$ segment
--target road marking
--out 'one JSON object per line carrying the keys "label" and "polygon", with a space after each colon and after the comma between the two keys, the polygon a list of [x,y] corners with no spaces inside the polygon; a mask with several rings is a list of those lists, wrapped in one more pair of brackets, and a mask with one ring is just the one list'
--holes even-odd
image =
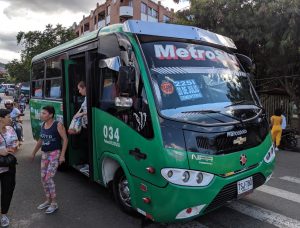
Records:
{"label": "road marking", "polygon": [[232,201],[228,207],[233,209],[243,214],[247,215],[264,222],[268,223],[277,227],[295,228],[299,228],[300,226],[300,221],[290,218],[285,216],[266,209],[264,209],[258,206],[248,204],[248,203],[244,202],[242,203],[234,201],[233,203]]}
{"label": "road marking", "polygon": [[166,227],[169,228],[208,228],[208,227],[196,221],[190,221],[192,222],[180,223],[174,224],[170,224]]}
{"label": "road marking", "polygon": [[290,192],[285,190],[280,189],[265,185],[258,187],[256,190],[269,194],[282,198],[298,203],[300,203],[300,195],[295,193]]}
{"label": "road marking", "polygon": [[278,178],[284,180],[295,183],[300,184],[300,178],[293,177],[289,176],[286,176]]}

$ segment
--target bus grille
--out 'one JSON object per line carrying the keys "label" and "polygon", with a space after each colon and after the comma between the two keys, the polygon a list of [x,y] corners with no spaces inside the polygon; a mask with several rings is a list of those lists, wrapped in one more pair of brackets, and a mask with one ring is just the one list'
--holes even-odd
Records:
{"label": "bus grille", "polygon": [[200,148],[205,149],[209,149],[209,142],[208,138],[200,136],[196,137],[197,142],[197,146]]}
{"label": "bus grille", "polygon": [[[218,208],[224,205],[229,201],[236,199],[237,199],[237,182],[233,182],[223,187],[222,189],[217,195],[214,199],[208,206],[205,210],[204,213],[206,213],[213,210]],[[264,184],[266,179],[265,178],[261,173],[257,173],[257,174],[252,175],[253,179],[253,187],[254,189]]]}
{"label": "bus grille", "polygon": [[[231,135],[227,133],[231,131],[213,132],[206,133],[189,130],[184,130],[184,134],[186,146],[187,150],[193,152],[199,152],[203,154],[216,155],[221,155],[228,154],[252,148],[259,146],[265,139],[269,132],[267,122],[263,122],[259,124],[248,125],[242,128],[238,126],[232,130],[234,132],[239,132],[242,130],[245,132],[237,135]],[[237,139],[242,137],[245,141],[241,142],[240,143]]]}
{"label": "bus grille", "polygon": [[256,133],[252,131],[247,134],[247,140],[244,144],[240,145],[236,145],[235,146],[234,141],[237,137],[227,137],[223,135],[216,137],[216,142],[215,140],[216,146],[216,150],[219,152],[228,153],[229,151],[233,152],[236,151],[243,150],[254,147],[262,143],[262,138],[259,137]]}
{"label": "bus grille", "polygon": [[257,135],[253,134],[253,131],[252,134],[248,134],[247,136],[247,140],[244,144],[240,145],[236,145],[235,146],[234,141],[237,137],[227,137],[227,136],[223,134],[218,136],[214,138],[210,138],[202,136],[198,136],[196,137],[197,147],[201,150],[206,149],[204,150],[214,151],[214,154],[226,154],[242,150],[248,149],[254,147],[258,145],[262,142],[262,139]]}

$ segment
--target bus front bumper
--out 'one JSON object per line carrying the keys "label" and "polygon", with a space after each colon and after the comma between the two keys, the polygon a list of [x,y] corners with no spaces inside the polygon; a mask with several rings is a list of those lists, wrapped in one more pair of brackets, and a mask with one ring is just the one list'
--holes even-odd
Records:
{"label": "bus front bumper", "polygon": [[138,212],[155,221],[160,222],[169,222],[183,220],[189,220],[204,214],[224,205],[228,202],[240,198],[252,191],[237,197],[237,182],[251,176],[253,180],[253,189],[254,189],[262,185],[269,180],[272,174],[275,162],[275,159],[270,163],[261,162],[256,168],[235,175],[230,177],[226,177],[215,176],[212,182],[207,187],[195,187],[181,186],[169,183],[166,187],[162,188],[155,186],[136,177],[133,177],[134,184],[137,190],[135,199],[135,206]]}

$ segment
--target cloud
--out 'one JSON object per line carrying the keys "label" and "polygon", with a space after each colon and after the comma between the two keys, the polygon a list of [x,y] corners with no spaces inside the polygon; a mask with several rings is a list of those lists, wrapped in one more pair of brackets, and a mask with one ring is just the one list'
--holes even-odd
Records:
{"label": "cloud", "polygon": [[0,49],[1,49],[13,52],[19,52],[21,49],[21,47],[17,45],[16,35],[18,34],[14,33],[6,33],[0,32]]}
{"label": "cloud", "polygon": [[176,4],[178,3],[176,3],[172,0],[160,0],[163,6],[170,8],[176,9],[174,10],[177,11],[185,8],[189,6],[190,5],[189,1],[185,0],[187,1],[180,1],[180,3]]}
{"label": "cloud", "polygon": [[14,59],[16,59],[20,60],[20,54],[18,54],[18,53],[6,50],[1,50],[0,48],[0,54],[1,52],[0,58],[0,62],[5,64]]}
{"label": "cloud", "polygon": [[75,0],[70,1],[68,0],[53,0],[49,1],[39,0],[3,0],[10,4],[4,9],[3,13],[9,18],[16,17],[21,17],[31,12],[45,12],[49,14],[54,14],[62,12],[67,10],[74,13],[83,12],[88,12],[92,9],[96,7],[96,2],[91,1]]}

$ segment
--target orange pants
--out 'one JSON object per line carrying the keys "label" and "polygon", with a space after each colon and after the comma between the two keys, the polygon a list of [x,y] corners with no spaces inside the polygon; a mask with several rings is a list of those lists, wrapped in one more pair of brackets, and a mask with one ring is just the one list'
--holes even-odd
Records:
{"label": "orange pants", "polygon": [[273,142],[275,142],[277,148],[280,144],[281,139],[282,131],[281,127],[278,127],[274,126],[271,131],[272,138]]}

